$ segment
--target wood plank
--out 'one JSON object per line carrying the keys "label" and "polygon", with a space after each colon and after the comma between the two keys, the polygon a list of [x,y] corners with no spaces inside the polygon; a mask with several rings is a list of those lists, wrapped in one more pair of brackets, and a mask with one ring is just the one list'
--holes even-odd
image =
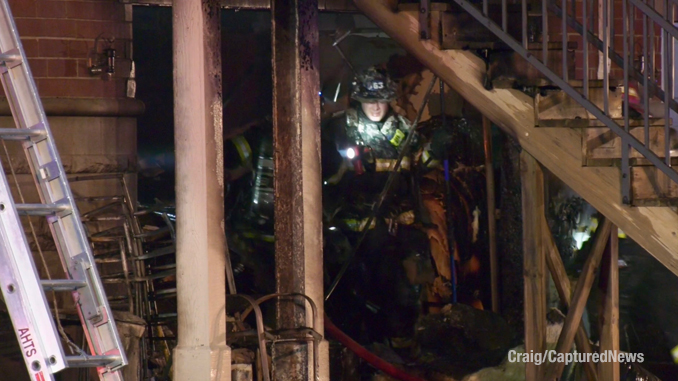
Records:
{"label": "wood plank", "polygon": [[[522,151],[520,157],[523,227],[524,275],[524,313],[525,335],[525,352],[543,353],[546,348],[546,308],[547,280],[545,268],[546,264],[542,242],[542,216],[544,216],[544,181],[543,172],[538,162],[526,151]],[[526,365],[526,379],[538,381],[542,366],[527,361]]]}
{"label": "wood plank", "polygon": [[631,168],[632,205],[651,206],[677,205],[678,201],[678,184],[669,179],[665,174],[655,167],[643,166]]}
{"label": "wood plank", "polygon": [[[597,271],[599,265],[610,234],[612,224],[609,219],[605,219],[601,227],[599,227],[590,253],[585,263],[577,283],[570,308],[564,323],[562,331],[555,349],[558,354],[570,352],[575,335],[579,327],[589,294],[595,278]],[[544,379],[549,380],[557,379],[562,373],[565,363],[563,362],[550,363],[546,368]]]}
{"label": "wood plank", "polygon": [[669,208],[629,207],[621,203],[621,176],[618,168],[581,167],[581,132],[562,128],[535,128],[533,98],[517,90],[505,89],[485,90],[482,80],[485,72],[485,63],[471,52],[456,50],[441,51],[430,43],[420,41],[418,34],[418,14],[411,12],[393,12],[387,0],[353,0],[358,8],[405,49],[436,74],[490,120],[519,142],[523,148],[594,207],[606,216],[674,273],[678,274],[678,215]]}
{"label": "wood plank", "polygon": [[[539,98],[537,103],[535,98],[535,107],[538,111],[539,119],[539,126],[557,127],[566,121],[576,118],[582,121],[593,121],[598,120],[592,115],[585,108],[574,99],[561,90],[554,91],[549,91],[546,95]],[[615,119],[623,119],[622,110],[622,102],[623,98],[620,91],[608,91],[609,97],[608,101],[609,107],[609,116]],[[605,90],[601,87],[595,87],[589,89],[589,100],[602,110],[604,107],[604,98]]]}
{"label": "wood plank", "polygon": [[[545,216],[542,217],[543,234],[543,238],[546,251],[546,262],[555,285],[560,299],[564,306],[569,309],[571,302],[571,285],[559,252]],[[582,323],[580,323],[575,336],[575,343],[579,351],[583,353],[594,353]],[[588,381],[593,381],[598,379],[595,366],[592,362],[588,362],[584,365]]]}
{"label": "wood plank", "polygon": [[[595,165],[597,160],[617,159],[621,159],[622,143],[621,137],[605,126],[600,128],[588,128],[583,131],[582,143],[585,148],[587,165]],[[658,157],[665,158],[664,146],[665,142],[665,133],[663,125],[663,119],[657,119],[654,121],[660,125],[649,128],[649,147]],[[649,164],[642,154],[632,148],[629,152],[629,157],[637,161],[636,165]],[[645,143],[645,131],[644,127],[630,128],[630,133],[642,143]],[[674,157],[678,157],[678,154],[673,154]]]}
{"label": "wood plank", "polygon": [[[606,270],[606,285],[601,333],[600,346],[600,353],[618,353],[620,349],[619,326],[619,296],[618,241],[617,226],[612,226],[610,236],[605,258],[607,263]],[[601,380],[620,381],[620,364],[616,361],[610,361],[608,356],[608,362],[598,362],[599,375]]]}
{"label": "wood plank", "polygon": [[[218,1],[222,9],[253,10],[265,10],[270,9],[271,0],[218,0]],[[351,0],[318,0],[318,11],[339,12],[358,12],[357,9]],[[125,4],[141,5],[166,6],[172,6],[172,0],[119,0]]]}

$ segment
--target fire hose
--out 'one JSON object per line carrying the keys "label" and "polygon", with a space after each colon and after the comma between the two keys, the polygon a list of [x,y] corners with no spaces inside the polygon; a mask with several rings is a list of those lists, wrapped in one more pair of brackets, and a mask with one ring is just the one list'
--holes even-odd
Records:
{"label": "fire hose", "polygon": [[359,357],[377,369],[390,376],[403,381],[426,381],[421,378],[410,374],[377,356],[369,351],[351,338],[333,324],[327,315],[324,316],[324,326],[327,334],[331,336],[345,346]]}

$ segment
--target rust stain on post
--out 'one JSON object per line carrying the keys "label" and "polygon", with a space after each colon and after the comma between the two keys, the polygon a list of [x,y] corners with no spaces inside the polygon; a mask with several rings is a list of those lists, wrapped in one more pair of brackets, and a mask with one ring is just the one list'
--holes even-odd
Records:
{"label": "rust stain on post", "polygon": [[[275,234],[276,284],[278,293],[304,293],[311,297],[318,306],[320,316],[322,316],[322,238],[321,234],[322,218],[320,159],[320,118],[318,62],[318,0],[274,0],[272,4],[272,57],[274,92],[273,97],[274,177],[275,193]],[[281,380],[308,380],[312,373],[308,368],[309,353],[307,344],[277,344],[273,352],[273,378]],[[278,328],[293,328],[312,325],[303,304],[284,302],[278,304],[276,314]],[[316,322],[321,327],[322,321]]]}

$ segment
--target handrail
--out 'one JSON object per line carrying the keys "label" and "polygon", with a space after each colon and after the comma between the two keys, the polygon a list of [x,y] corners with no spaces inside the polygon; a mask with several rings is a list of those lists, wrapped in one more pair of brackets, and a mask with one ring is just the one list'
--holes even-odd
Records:
{"label": "handrail", "polygon": [[[587,41],[597,49],[602,52],[605,52],[604,42],[600,39],[591,31],[587,31]],[[568,14],[564,20],[568,26],[581,35],[584,35],[584,29],[582,24],[576,21],[576,19]],[[622,67],[624,63],[623,57],[616,52],[613,47],[608,45],[608,58],[617,66]],[[651,95],[655,96],[661,99],[665,97],[664,90],[652,82],[649,82],[647,87]],[[562,11],[562,7],[560,7],[554,2],[557,0],[552,0],[549,7],[557,17],[563,19]],[[631,72],[632,77],[637,81],[643,81],[644,77],[643,72],[632,67]],[[670,102],[670,108],[674,111],[678,113],[678,101],[671,97]],[[566,73],[565,69],[562,73]]]}
{"label": "handrail", "polygon": [[[583,51],[584,55],[583,78],[584,87],[582,92],[578,91],[563,78],[547,66],[548,54],[546,47],[548,40],[548,11],[547,0],[542,1],[543,50],[542,60],[528,51],[527,36],[528,25],[527,14],[527,0],[522,0],[522,44],[509,34],[505,24],[501,27],[491,19],[487,10],[487,0],[483,0],[482,4],[476,5],[467,0],[454,0],[457,4],[488,29],[588,111],[622,139],[621,169],[622,173],[622,199],[625,204],[630,204],[631,178],[629,152],[632,147],[674,182],[678,183],[678,173],[671,167],[670,146],[670,112],[676,102],[670,95],[673,79],[668,70],[663,70],[661,78],[663,91],[664,115],[664,160],[651,150],[649,144],[649,127],[648,119],[650,94],[646,91],[648,87],[653,87],[653,93],[659,95],[660,88],[653,82],[654,76],[650,58],[654,59],[657,53],[654,38],[647,44],[648,28],[653,37],[655,25],[660,26],[664,44],[662,68],[671,67],[673,41],[673,37],[678,38],[678,29],[669,20],[668,16],[663,17],[653,8],[639,0],[623,0],[623,46],[624,52],[620,60],[618,55],[610,45],[609,24],[610,1],[605,1],[606,11],[602,22],[603,32],[602,41],[593,33],[587,29],[586,2],[582,3],[582,24],[577,24],[574,6],[572,19],[567,13],[568,0],[561,0],[562,6],[558,15],[564,20],[563,24],[574,24],[580,29],[574,28],[583,36]],[[588,61],[589,41],[600,50],[613,58],[616,64],[622,63],[624,74],[624,125],[619,125],[609,115],[609,88],[603,89],[604,111],[589,99],[588,88],[589,78]],[[630,134],[629,111],[629,78],[637,78],[639,73],[644,87],[644,120],[645,142],[643,143]],[[637,34],[633,32],[638,10],[643,17],[643,69],[637,74],[634,63]],[[567,30],[563,30],[563,68],[567,68],[566,39]],[[604,67],[604,79],[607,84],[609,77],[609,71],[605,62]],[[675,5],[671,4],[664,14],[673,14]],[[506,10],[502,7],[502,21],[505,17]],[[558,8],[555,4],[551,4],[551,8]],[[564,69],[563,76],[567,75]]]}
{"label": "handrail", "polygon": [[[251,311],[255,311],[260,308],[259,305],[269,300],[277,298],[280,299],[287,299],[287,301],[293,301],[297,297],[302,297],[308,302],[311,307],[312,313],[312,323],[309,327],[316,333],[318,333],[316,326],[318,315],[317,307],[312,298],[305,294],[301,293],[274,293],[261,297],[255,301],[247,308],[243,311],[240,317],[240,321],[244,321]],[[314,380],[319,381],[320,379],[319,364],[319,345],[317,337],[313,337],[313,356]]]}

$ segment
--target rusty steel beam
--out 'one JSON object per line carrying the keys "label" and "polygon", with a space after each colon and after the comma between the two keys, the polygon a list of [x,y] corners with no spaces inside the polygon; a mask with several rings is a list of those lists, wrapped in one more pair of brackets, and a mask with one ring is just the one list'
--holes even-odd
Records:
{"label": "rusty steel beam", "polygon": [[[308,295],[319,308],[314,327],[323,327],[323,314],[322,199],[320,158],[320,122],[319,65],[318,0],[274,0],[272,6],[273,127],[274,155],[276,288],[278,293],[300,293]],[[273,380],[311,380],[313,372],[309,364],[312,358],[311,346],[305,343],[281,343],[275,345],[272,351],[273,361]],[[290,303],[278,303],[276,310],[277,325],[278,329],[293,329],[303,326],[311,312],[309,305]],[[320,363],[327,362],[327,355],[320,352]]]}

